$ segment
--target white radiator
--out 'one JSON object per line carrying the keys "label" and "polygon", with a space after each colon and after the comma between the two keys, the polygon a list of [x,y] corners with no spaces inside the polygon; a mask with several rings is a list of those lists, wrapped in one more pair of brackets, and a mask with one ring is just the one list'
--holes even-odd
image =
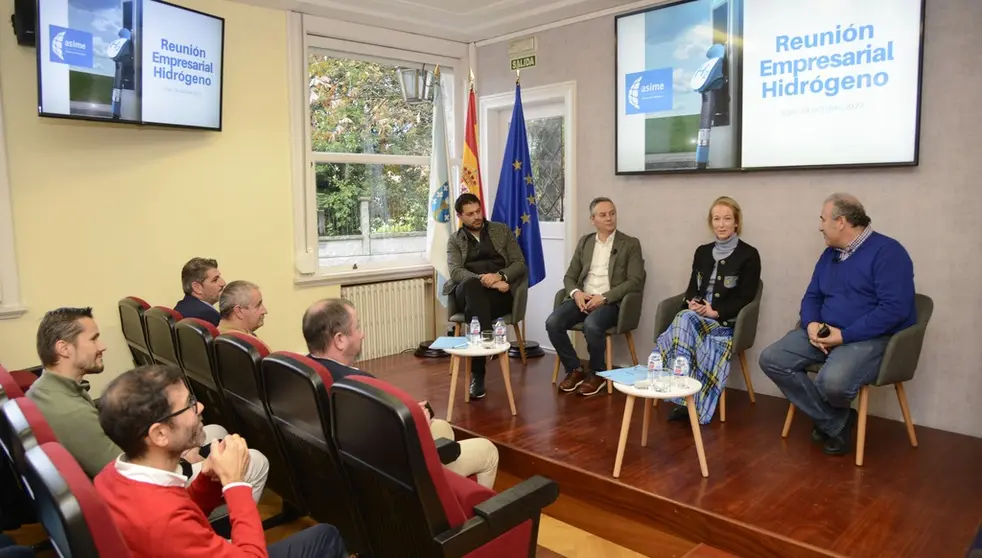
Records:
{"label": "white radiator", "polygon": [[409,349],[414,349],[423,341],[427,339],[431,329],[433,300],[431,291],[433,282],[429,277],[341,287],[341,297],[351,301],[357,310],[361,326],[365,334],[360,361],[397,354]]}

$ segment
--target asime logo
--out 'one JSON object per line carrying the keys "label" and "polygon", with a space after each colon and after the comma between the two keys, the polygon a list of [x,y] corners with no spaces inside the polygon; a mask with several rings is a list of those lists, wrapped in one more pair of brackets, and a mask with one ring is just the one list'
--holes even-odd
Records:
{"label": "asime logo", "polygon": [[74,66],[91,68],[93,64],[93,37],[91,33],[73,29],[50,25],[49,32],[51,38],[49,58],[51,62],[67,64]]}
{"label": "asime logo", "polygon": [[633,83],[629,88],[628,97],[628,103],[636,110],[640,109],[639,98],[639,91],[643,80],[643,76],[639,76]]}
{"label": "asime logo", "polygon": [[626,114],[645,114],[673,110],[673,68],[668,67],[627,74],[625,78],[626,92]]}
{"label": "asime logo", "polygon": [[53,37],[51,47],[52,52],[56,56],[61,60],[64,60],[63,49],[63,43],[66,32],[62,31]]}

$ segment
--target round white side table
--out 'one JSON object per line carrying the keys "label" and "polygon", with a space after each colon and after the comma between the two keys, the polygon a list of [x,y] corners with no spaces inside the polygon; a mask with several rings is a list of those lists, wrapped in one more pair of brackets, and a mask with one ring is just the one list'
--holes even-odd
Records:
{"label": "round white side table", "polygon": [[[627,399],[622,423],[613,473],[613,477],[619,478],[635,400],[640,397],[643,401],[642,447],[646,447],[649,427],[650,411],[652,406],[657,406],[658,400],[665,399],[683,398],[686,402],[700,467],[703,477],[708,477],[708,468],[701,436],[699,420],[696,411],[693,395],[702,389],[702,383],[693,378],[685,377],[685,386],[677,385],[678,379],[673,379],[669,391],[659,392],[652,389],[645,389],[614,382],[614,388],[627,395]],[[652,405],[647,404],[648,399],[654,400]]]}
{"label": "round white side table", "polygon": [[461,358],[465,363],[464,399],[468,404],[470,400],[469,387],[471,376],[471,358],[485,358],[489,356],[505,353],[500,359],[502,373],[512,416],[517,415],[511,383],[509,359],[507,353],[512,345],[507,344],[496,344],[489,348],[485,348],[482,344],[470,345],[464,347],[442,349],[451,356],[451,379],[446,422],[452,422],[453,408]]}

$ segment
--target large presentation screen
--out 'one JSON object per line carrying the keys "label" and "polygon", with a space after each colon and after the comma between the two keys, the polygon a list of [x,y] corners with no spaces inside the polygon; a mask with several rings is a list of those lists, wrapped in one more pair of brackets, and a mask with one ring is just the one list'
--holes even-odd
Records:
{"label": "large presentation screen", "polygon": [[630,173],[718,171],[771,168],[917,164],[922,48],[923,0],[685,0],[619,16],[615,19],[616,49],[615,173]]}
{"label": "large presentation screen", "polygon": [[735,86],[738,82],[740,23],[742,0],[690,0],[616,18],[617,51],[616,58],[617,101],[616,118],[616,172],[621,173],[739,168]]}
{"label": "large presentation screen", "polygon": [[743,38],[742,139],[742,165],[747,168],[873,164],[911,164],[916,163],[920,80],[922,0],[892,0],[888,2],[855,0],[743,0],[745,7]]}
{"label": "large presentation screen", "polygon": [[41,116],[49,116],[216,129],[221,129],[224,19],[157,0],[39,0],[37,8],[38,108]]}

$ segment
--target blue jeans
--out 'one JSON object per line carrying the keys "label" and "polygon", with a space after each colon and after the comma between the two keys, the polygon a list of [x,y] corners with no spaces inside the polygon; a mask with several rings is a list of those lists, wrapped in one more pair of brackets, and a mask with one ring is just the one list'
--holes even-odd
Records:
{"label": "blue jeans", "polygon": [[24,546],[17,546],[13,539],[6,535],[0,533],[0,558],[35,558],[35,553],[32,548]]}
{"label": "blue jeans", "polygon": [[[816,426],[830,436],[838,435],[846,424],[851,403],[862,387],[876,380],[889,336],[841,345],[834,348],[826,355],[810,343],[805,328],[797,328],[766,348],[759,357],[759,364],[764,373],[777,385],[792,404],[813,419]],[[804,368],[813,364],[824,364],[813,382],[807,375]]]}
{"label": "blue jeans", "polygon": [[570,328],[579,323],[584,323],[584,335],[586,339],[589,355],[589,365],[591,373],[605,370],[606,330],[617,325],[619,314],[619,304],[605,304],[587,314],[581,312],[573,300],[567,300],[554,310],[546,320],[546,328],[549,338],[567,373],[582,367],[567,332]]}
{"label": "blue jeans", "polygon": [[345,548],[344,541],[336,528],[329,524],[322,523],[307,528],[280,541],[269,546],[267,550],[270,558],[348,558],[349,555]]}

